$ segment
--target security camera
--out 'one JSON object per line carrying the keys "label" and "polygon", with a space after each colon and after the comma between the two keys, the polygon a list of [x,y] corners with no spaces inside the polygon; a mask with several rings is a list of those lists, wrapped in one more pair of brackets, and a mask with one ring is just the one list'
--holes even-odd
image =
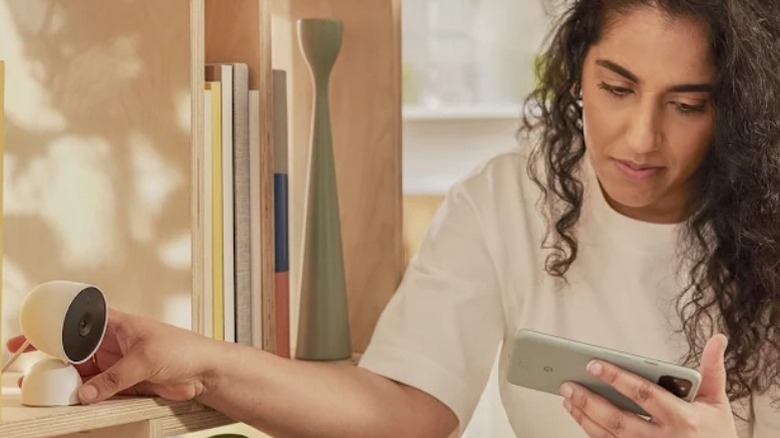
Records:
{"label": "security camera", "polygon": [[95,286],[69,281],[51,281],[36,286],[24,297],[19,316],[21,330],[27,341],[3,368],[3,372],[30,344],[49,357],[34,363],[25,374],[21,390],[21,404],[29,406],[58,406],[78,404],[78,390],[83,382],[74,365],[86,362],[94,355],[101,343],[107,326],[108,307],[103,292]]}

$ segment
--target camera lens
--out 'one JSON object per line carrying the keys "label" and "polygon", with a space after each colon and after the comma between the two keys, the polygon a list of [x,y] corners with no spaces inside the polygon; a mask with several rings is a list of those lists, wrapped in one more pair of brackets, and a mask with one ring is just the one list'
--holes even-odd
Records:
{"label": "camera lens", "polygon": [[93,353],[100,343],[106,323],[108,309],[102,293],[94,287],[88,287],[78,293],[71,303],[65,316],[62,336],[63,348],[68,359],[73,362],[78,363],[85,360]]}
{"label": "camera lens", "polygon": [[91,332],[92,326],[92,318],[91,314],[86,314],[82,316],[79,322],[79,336],[86,337]]}
{"label": "camera lens", "polygon": [[666,375],[664,375],[659,379],[658,383],[659,385],[675,395],[680,398],[684,398],[689,394],[691,387],[691,383],[689,380]]}

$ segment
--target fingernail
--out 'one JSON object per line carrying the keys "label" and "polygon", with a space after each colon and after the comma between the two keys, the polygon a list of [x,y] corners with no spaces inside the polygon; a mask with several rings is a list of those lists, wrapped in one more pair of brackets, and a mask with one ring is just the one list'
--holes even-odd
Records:
{"label": "fingernail", "polygon": [[597,361],[593,360],[588,363],[587,368],[587,369],[591,374],[596,375],[600,375],[603,370],[602,364]]}
{"label": "fingernail", "polygon": [[97,397],[97,390],[94,386],[90,385],[85,385],[87,386],[82,387],[79,392],[80,398],[84,401],[89,402],[93,400]]}
{"label": "fingernail", "polygon": [[568,384],[565,384],[561,386],[560,393],[563,397],[567,399],[570,398],[573,393],[573,390],[572,386]]}

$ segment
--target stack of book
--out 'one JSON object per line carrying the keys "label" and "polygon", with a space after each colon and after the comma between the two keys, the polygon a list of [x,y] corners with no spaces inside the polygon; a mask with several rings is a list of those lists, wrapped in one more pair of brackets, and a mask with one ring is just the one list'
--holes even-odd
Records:
{"label": "stack of book", "polygon": [[[203,208],[203,302],[201,307],[204,334],[215,339],[254,346],[290,358],[289,319],[289,260],[287,175],[288,171],[287,108],[286,72],[279,70],[273,71],[274,127],[274,236],[262,236],[260,137],[260,92],[249,89],[248,66],[242,63],[207,64],[205,73],[206,83],[204,106],[205,141],[202,153],[203,173],[198,188]],[[275,274],[274,291],[264,290],[261,286],[261,247],[274,238],[275,254]]]}

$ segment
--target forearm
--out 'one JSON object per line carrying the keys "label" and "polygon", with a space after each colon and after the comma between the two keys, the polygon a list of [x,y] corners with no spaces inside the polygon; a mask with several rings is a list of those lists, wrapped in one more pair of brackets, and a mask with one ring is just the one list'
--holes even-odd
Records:
{"label": "forearm", "polygon": [[442,404],[431,397],[355,366],[295,361],[284,359],[254,348],[234,344],[214,343],[205,384],[205,394],[198,400],[238,420],[278,437],[293,436],[297,437],[402,436],[446,436],[452,429],[454,416]]}

